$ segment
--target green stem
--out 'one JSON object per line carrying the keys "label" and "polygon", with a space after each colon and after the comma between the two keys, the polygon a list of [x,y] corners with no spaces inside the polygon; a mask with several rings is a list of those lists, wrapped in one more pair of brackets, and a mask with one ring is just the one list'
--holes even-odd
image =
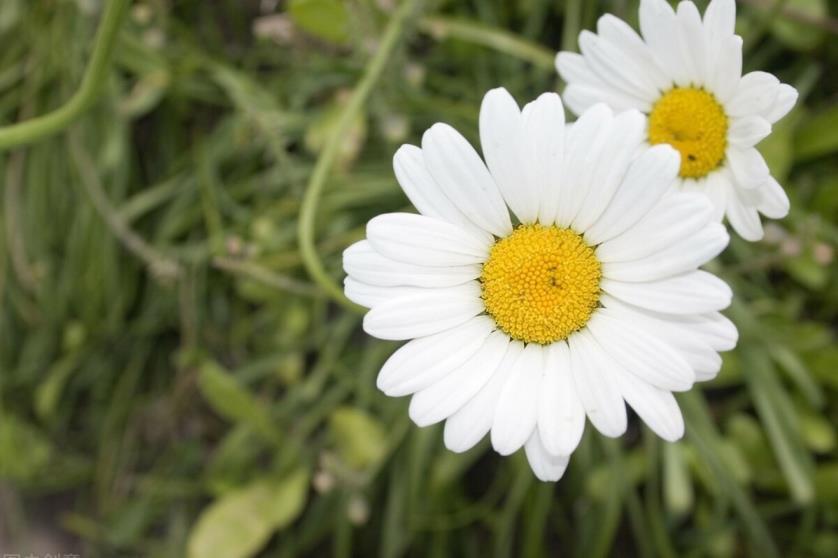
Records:
{"label": "green stem", "polygon": [[526,40],[504,30],[461,19],[454,19],[436,16],[429,16],[421,19],[419,23],[419,29],[424,32],[439,40],[453,38],[485,46],[531,63],[542,68],[552,70],[554,66],[555,52],[540,45]]}
{"label": "green stem", "polygon": [[15,124],[0,128],[0,151],[32,143],[62,131],[94,103],[102,87],[120,25],[126,13],[130,0],[108,0],[95,40],[93,53],[79,88],[73,96],[63,105],[50,113]]}
{"label": "green stem", "polygon": [[405,0],[390,21],[375,55],[368,64],[363,77],[354,90],[338,122],[319,157],[310,179],[301,205],[298,226],[298,242],[303,262],[310,276],[330,297],[348,309],[361,312],[366,310],[346,299],[342,289],[327,273],[316,251],[315,238],[315,218],[319,200],[328,177],[341,145],[349,129],[368,98],[373,87],[380,77],[396,45],[408,16],[413,12],[418,2],[417,0]]}

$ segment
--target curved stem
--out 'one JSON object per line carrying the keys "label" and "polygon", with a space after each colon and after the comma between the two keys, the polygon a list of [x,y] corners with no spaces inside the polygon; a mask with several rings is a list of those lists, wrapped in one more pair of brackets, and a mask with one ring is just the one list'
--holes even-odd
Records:
{"label": "curved stem", "polygon": [[96,35],[93,52],[78,90],[65,104],[50,113],[15,124],[0,128],[0,151],[32,143],[63,130],[94,103],[102,87],[120,25],[127,10],[130,0],[108,0]]}
{"label": "curved stem", "polygon": [[552,70],[554,66],[555,52],[540,45],[521,38],[504,30],[462,19],[455,19],[437,16],[429,16],[421,19],[419,23],[419,29],[424,32],[439,40],[453,38],[481,45],[531,63],[539,67]]}
{"label": "curved stem", "polygon": [[375,55],[368,64],[361,80],[355,88],[339,120],[319,157],[306,189],[302,202],[298,225],[298,242],[303,262],[311,278],[333,299],[348,309],[361,312],[366,310],[346,299],[342,289],[327,273],[316,251],[314,230],[316,213],[319,200],[341,144],[354,120],[366,101],[373,87],[378,80],[397,43],[407,18],[413,11],[417,4],[417,0],[405,0],[389,22]]}

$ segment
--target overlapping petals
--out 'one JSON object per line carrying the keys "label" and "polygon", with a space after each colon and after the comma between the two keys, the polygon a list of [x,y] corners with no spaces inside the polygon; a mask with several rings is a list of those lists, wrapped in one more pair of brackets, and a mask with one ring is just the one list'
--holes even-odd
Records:
{"label": "overlapping petals", "polygon": [[[366,238],[344,251],[347,296],[370,309],[363,323],[368,334],[385,339],[410,340],[390,356],[378,376],[378,387],[391,396],[411,395],[410,416],[420,427],[445,421],[444,442],[451,451],[464,452],[488,434],[495,450],[504,455],[523,449],[536,475],[543,480],[560,479],[584,432],[585,417],[605,436],[620,436],[627,426],[626,402],[660,436],[671,441],[683,435],[684,424],[672,391],[688,390],[696,381],[713,378],[722,363],[717,351],[730,349],[736,342],[736,329],[718,312],[730,303],[731,293],[726,284],[698,267],[717,255],[729,240],[724,228],[713,220],[713,208],[704,196],[671,190],[678,173],[679,155],[669,146],[644,146],[644,117],[635,110],[616,114],[604,104],[594,106],[566,130],[560,97],[547,93],[521,109],[503,88],[487,93],[480,112],[480,134],[485,164],[466,140],[450,127],[437,124],[424,135],[421,148],[404,145],[393,158],[397,178],[420,215],[386,214],[369,221]],[[601,304],[584,328],[550,345],[518,342],[499,329],[482,304],[479,276],[491,245],[498,238],[510,234],[516,221],[569,228],[582,235],[602,263]],[[618,19],[604,22],[609,37],[633,41],[627,57],[647,47]]]}
{"label": "overlapping petals", "polygon": [[692,87],[708,90],[723,107],[728,120],[727,141],[722,165],[701,179],[680,179],[681,188],[702,192],[712,201],[718,221],[724,216],[739,235],[750,241],[759,240],[763,234],[759,213],[771,218],[783,217],[788,211],[789,199],[770,174],[767,165],[754,146],[770,134],[773,124],[789,112],[797,100],[797,90],[765,72],[755,71],[742,75],[742,39],[735,34],[735,0],[711,0],[703,18],[691,0],[681,1],[675,10],[664,0],[641,0],[639,14],[640,35],[623,21],[607,13],[599,19],[596,34],[585,30],[579,36],[580,53],[559,52],[555,65],[567,85],[563,95],[569,108],[579,116],[600,101],[618,111],[633,109],[648,114],[662,95],[674,87]]}

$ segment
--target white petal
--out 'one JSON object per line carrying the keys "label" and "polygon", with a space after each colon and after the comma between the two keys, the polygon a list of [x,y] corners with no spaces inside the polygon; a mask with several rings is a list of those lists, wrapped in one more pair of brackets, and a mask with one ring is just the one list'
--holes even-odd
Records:
{"label": "white petal", "polygon": [[524,349],[524,344],[519,341],[512,341],[498,368],[483,388],[455,413],[445,421],[445,447],[459,454],[471,448],[489,432],[495,419],[495,411],[501,391],[512,371],[512,365]]}
{"label": "white petal", "polygon": [[682,56],[691,68],[690,74],[695,85],[706,85],[709,80],[709,72],[708,47],[706,41],[706,37],[700,15],[695,5],[689,1],[681,1],[677,7],[677,18],[680,29],[679,40]]}
{"label": "white petal", "polygon": [[400,297],[424,293],[428,290],[421,287],[401,286],[387,287],[372,285],[359,281],[348,275],[344,280],[344,291],[346,295],[351,301],[364,307],[371,308],[376,305]]}
{"label": "white petal", "polygon": [[675,14],[669,4],[663,0],[641,0],[639,11],[639,22],[642,35],[652,51],[654,57],[665,73],[671,77],[676,84],[683,86],[688,85],[690,80],[690,69],[682,58],[679,33],[680,27],[677,22]]}
{"label": "white petal", "polygon": [[727,203],[728,192],[733,188],[727,169],[720,169],[708,175],[704,183],[704,193],[711,202],[713,207],[711,220],[719,222],[723,219]]}
{"label": "white petal", "polygon": [[430,173],[442,188],[446,195],[476,226],[497,236],[506,236],[513,230],[508,211],[493,178],[475,150],[461,134],[447,124],[437,123],[424,133],[422,140],[423,155]]}
{"label": "white petal", "polygon": [[621,282],[603,278],[600,288],[613,296],[633,305],[655,311],[677,314],[689,314],[721,310],[729,306],[732,299],[732,291],[724,281],[705,271],[697,270],[685,274],[656,281],[639,283]]}
{"label": "white petal", "polygon": [[632,306],[618,300],[604,293],[601,299],[601,303],[612,312],[621,312],[625,320],[638,322],[640,328],[651,323],[654,327],[648,331],[674,346],[687,346],[690,340],[695,339],[710,346],[717,351],[726,351],[734,348],[738,339],[738,333],[734,324],[719,312],[714,312],[698,315],[674,315],[651,311]]}
{"label": "white petal", "polygon": [[530,174],[529,183],[532,190],[527,195],[527,209],[519,219],[525,223],[533,222],[537,219],[543,222],[552,222],[556,212],[560,189],[563,187],[560,181],[561,169],[564,154],[565,126],[564,109],[559,96],[554,93],[545,93],[524,107],[523,113],[524,129],[523,147],[526,156],[524,162]]}
{"label": "white petal", "polygon": [[559,480],[563,475],[567,467],[569,460],[569,455],[551,455],[544,446],[537,430],[532,433],[525,446],[525,451],[529,464],[537,478],[542,481],[549,482],[554,482]]}
{"label": "white petal", "polygon": [[598,104],[583,113],[571,127],[567,138],[566,151],[562,168],[561,184],[566,185],[559,192],[555,222],[562,227],[569,226],[589,192],[593,176],[609,137],[613,121],[613,112],[604,104]]}
{"label": "white petal", "polygon": [[478,316],[457,327],[433,335],[412,340],[393,353],[383,365],[377,379],[377,387],[388,396],[402,396],[424,389],[463,364],[483,345],[486,339],[495,327],[493,320],[487,316]]}
{"label": "white petal", "polygon": [[694,323],[699,322],[704,318],[693,316],[681,316],[667,315],[642,309],[626,304],[606,294],[601,297],[602,304],[608,311],[628,323],[632,324],[638,335],[657,338],[677,350],[682,357],[688,362],[695,373],[695,381],[702,381],[714,377],[721,367],[721,358],[712,345],[711,337],[701,333],[701,326],[692,327]]}
{"label": "white petal", "polygon": [[436,267],[469,265],[482,263],[487,259],[492,240],[490,236],[464,227],[422,215],[403,213],[389,213],[376,216],[368,222],[366,230],[368,239],[372,247],[382,255],[391,259],[415,265]]}
{"label": "white petal", "polygon": [[598,103],[604,103],[617,112],[633,109],[646,113],[650,111],[652,106],[649,102],[634,98],[614,88],[604,85],[595,85],[579,82],[581,83],[572,83],[567,86],[562,94],[562,98],[566,106],[575,114],[580,115]]}
{"label": "white petal", "polygon": [[364,329],[368,334],[381,339],[394,340],[403,340],[431,335],[457,326],[476,316],[485,310],[480,291],[480,286],[475,282],[463,285],[439,289],[429,289],[428,293],[412,295],[391,300],[377,305],[365,315],[363,322]]}
{"label": "white petal", "polygon": [[603,350],[611,356],[622,368],[647,382],[666,390],[683,391],[690,389],[695,379],[694,372],[679,352],[664,342],[653,336],[644,335],[633,327],[633,323],[621,318],[620,314],[605,308],[597,311],[588,322],[588,328]]}
{"label": "white petal", "polygon": [[762,155],[753,147],[744,149],[740,149],[735,147],[729,147],[726,152],[726,156],[732,176],[737,186],[744,188],[754,188],[766,181],[769,176],[769,169]]}
{"label": "white petal", "polygon": [[545,369],[538,404],[538,429],[545,448],[553,455],[568,455],[576,449],[584,430],[585,412],[578,397],[572,375],[569,348],[565,342],[557,342],[546,348]]}
{"label": "white petal", "polygon": [[412,397],[409,408],[409,416],[418,426],[422,427],[442,421],[456,412],[483,388],[498,368],[509,345],[509,338],[503,332],[495,331],[486,340],[482,347],[463,365],[429,387],[418,392]]}
{"label": "white petal", "polygon": [[630,261],[648,256],[695,233],[712,220],[713,208],[704,194],[682,192],[664,196],[652,210],[636,224],[621,234],[599,245],[596,250],[597,258],[602,262]]}
{"label": "white petal", "polygon": [[715,60],[715,66],[709,74],[708,88],[720,103],[724,105],[735,95],[740,79],[742,68],[742,38],[737,35],[731,35],[719,39],[718,54]]}
{"label": "white petal", "polygon": [[759,116],[753,115],[732,119],[728,130],[727,139],[731,144],[741,148],[745,148],[754,146],[770,134],[772,128],[770,122]]}
{"label": "white petal", "polygon": [[788,214],[790,206],[789,198],[779,183],[774,178],[770,177],[758,190],[760,200],[757,206],[759,212],[770,218],[777,219],[783,218]]}
{"label": "white petal", "polygon": [[632,96],[651,103],[657,98],[659,92],[654,82],[649,79],[633,59],[615,45],[598,37],[589,31],[581,31],[579,38],[579,46],[589,65],[598,76],[612,86]]}
{"label": "white petal", "polygon": [[624,232],[636,223],[658,203],[666,191],[672,187],[680,167],[680,154],[666,143],[650,147],[638,156],[631,165],[621,185],[603,214],[592,227],[583,233],[589,244],[599,244]]}
{"label": "white petal", "polygon": [[557,54],[555,61],[555,65],[558,72],[564,81],[568,83],[583,83],[591,85],[603,85],[602,82],[590,68],[585,58],[581,54],[563,51]]}
{"label": "white petal", "polygon": [[494,419],[496,406],[502,389],[511,373],[513,364],[520,354],[524,347],[523,343],[516,341],[511,341],[503,359],[495,372],[482,389],[461,408],[447,419],[444,430],[444,443],[449,450],[460,453],[469,449],[479,442],[490,430]]}
{"label": "white petal", "polygon": [[524,163],[524,154],[521,143],[524,141],[522,116],[518,105],[505,88],[496,88],[486,93],[481,106],[479,120],[480,140],[484,157],[489,170],[508,206],[521,221],[530,222],[534,221],[538,194],[532,192],[533,186],[528,179],[528,170]]}
{"label": "white petal", "polygon": [[616,437],[622,435],[626,429],[627,422],[624,402],[613,380],[614,373],[625,373],[607,356],[588,331],[582,330],[568,337],[571,359],[571,368],[577,393],[582,405],[595,428],[608,437]]}
{"label": "white petal", "polygon": [[773,104],[779,92],[779,80],[770,73],[759,71],[754,71],[742,76],[734,95],[724,106],[726,113],[730,116],[736,117],[762,113],[768,110]]}
{"label": "white petal", "polygon": [[704,14],[703,23],[708,32],[708,36],[717,40],[723,37],[732,35],[735,31],[735,24],[736,8],[734,0],[712,0],[709,4]]}
{"label": "white petal", "polygon": [[411,202],[421,214],[454,223],[471,227],[472,223],[467,219],[445,195],[442,189],[433,178],[426,167],[421,149],[412,145],[402,145],[396,152],[393,159],[394,172],[400,185]]}
{"label": "white petal", "polygon": [[710,223],[703,229],[691,236],[663,250],[643,259],[626,262],[609,262],[603,264],[603,276],[607,278],[622,281],[653,281],[692,271],[718,255],[727,245],[729,241],[729,236],[724,227],[718,223]]}
{"label": "white petal", "polygon": [[752,206],[744,200],[742,196],[735,189],[728,198],[728,204],[726,210],[726,216],[733,229],[744,239],[750,241],[757,241],[762,239],[764,233],[757,208]]}
{"label": "white petal", "polygon": [[672,80],[664,74],[655,62],[649,48],[640,37],[627,23],[611,14],[605,14],[598,19],[597,30],[600,37],[606,40],[628,56],[639,73],[642,73],[645,79],[650,81],[654,88],[663,92],[672,86]]}
{"label": "white petal", "polygon": [[798,98],[798,93],[795,88],[787,84],[781,83],[778,87],[776,98],[772,104],[762,115],[770,122],[773,123],[777,121],[787,114],[794,106]]}
{"label": "white petal", "polygon": [[459,266],[434,267],[413,265],[387,258],[375,251],[366,239],[350,245],[343,253],[343,265],[347,274],[357,280],[371,285],[386,286],[449,287],[465,283],[479,277],[482,269],[480,264],[472,264]]}
{"label": "white petal", "polygon": [[674,396],[671,392],[650,385],[643,381],[628,374],[621,374],[616,378],[621,392],[626,401],[652,430],[662,438],[673,443],[684,435],[684,420]]}
{"label": "white petal", "polygon": [[588,191],[572,223],[572,228],[577,231],[585,231],[600,217],[607,207],[624,178],[631,160],[636,154],[644,140],[646,119],[643,114],[635,110],[630,110],[618,114],[613,120],[611,132],[602,151],[599,161],[594,163],[594,171]]}
{"label": "white petal", "polygon": [[522,447],[534,430],[537,422],[538,400],[544,368],[544,348],[540,345],[531,343],[527,345],[513,365],[513,369],[502,390],[498,401],[491,431],[491,439],[494,449],[502,455],[509,455]]}

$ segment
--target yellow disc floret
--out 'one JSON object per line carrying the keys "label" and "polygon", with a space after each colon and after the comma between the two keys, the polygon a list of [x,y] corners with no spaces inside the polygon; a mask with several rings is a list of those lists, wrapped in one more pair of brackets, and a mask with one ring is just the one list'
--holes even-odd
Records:
{"label": "yellow disc floret", "polygon": [[601,265],[593,251],[578,234],[569,229],[538,225],[521,225],[508,237],[498,240],[492,248],[481,273],[482,294],[486,309],[500,329],[515,339],[526,342],[546,344],[567,338],[572,333],[584,327],[598,303],[600,295]]}
{"label": "yellow disc floret", "polygon": [[728,120],[723,108],[712,94],[703,89],[693,88],[673,88],[667,92],[655,103],[649,116],[649,142],[653,144],[668,143],[681,153],[680,176],[686,178],[700,178],[717,168],[722,163],[725,154]]}

